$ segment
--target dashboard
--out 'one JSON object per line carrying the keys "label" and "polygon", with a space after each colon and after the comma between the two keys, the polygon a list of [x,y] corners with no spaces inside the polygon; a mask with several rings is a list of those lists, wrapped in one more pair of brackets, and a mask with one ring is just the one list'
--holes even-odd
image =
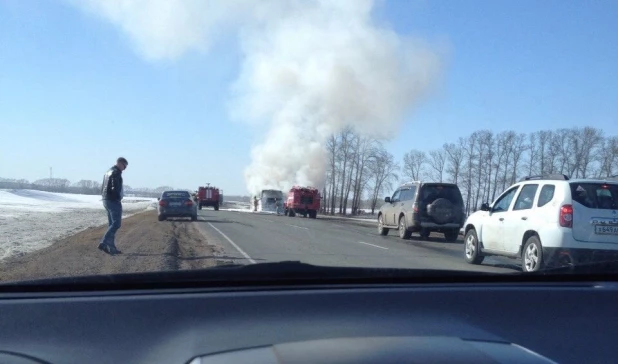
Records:
{"label": "dashboard", "polygon": [[216,288],[180,288],[61,292],[10,292],[6,290],[0,294],[0,362],[5,363],[310,363],[549,363],[606,363],[615,361],[615,339],[618,335],[618,291],[615,283],[567,282],[544,283],[487,283],[300,286],[260,286]]}

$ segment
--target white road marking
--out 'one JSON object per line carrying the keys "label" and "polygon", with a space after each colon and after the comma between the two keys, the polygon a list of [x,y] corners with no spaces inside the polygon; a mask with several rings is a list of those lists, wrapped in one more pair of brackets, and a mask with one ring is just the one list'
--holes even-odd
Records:
{"label": "white road marking", "polygon": [[308,228],[306,227],[299,226],[291,224],[285,224],[288,226],[294,227],[296,228],[308,230]]}
{"label": "white road marking", "polygon": [[377,245],[372,244],[363,242],[358,242],[358,243],[371,246],[378,248],[379,248],[383,249],[388,250],[388,248]]}
{"label": "white road marking", "polygon": [[271,223],[276,222],[274,220],[264,219],[264,221],[271,222]]}
{"label": "white road marking", "polygon": [[237,251],[241,253],[250,263],[254,264],[257,262],[256,261],[252,259],[249,255],[236,244],[226,235],[224,233],[209,222],[208,224],[226,239],[233,247],[237,249]]}

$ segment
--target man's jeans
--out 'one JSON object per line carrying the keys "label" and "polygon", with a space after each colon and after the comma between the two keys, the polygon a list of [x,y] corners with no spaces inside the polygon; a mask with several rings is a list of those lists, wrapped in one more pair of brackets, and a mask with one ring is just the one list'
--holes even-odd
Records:
{"label": "man's jeans", "polygon": [[108,229],[101,242],[110,246],[115,247],[115,237],[116,231],[120,228],[121,224],[122,212],[122,205],[120,201],[106,200],[102,200],[108,216]]}

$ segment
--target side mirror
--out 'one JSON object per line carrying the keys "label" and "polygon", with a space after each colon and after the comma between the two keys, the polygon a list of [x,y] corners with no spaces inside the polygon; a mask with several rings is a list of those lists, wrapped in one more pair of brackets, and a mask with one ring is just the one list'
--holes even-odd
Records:
{"label": "side mirror", "polygon": [[481,206],[480,210],[483,211],[490,211],[490,208],[488,203],[483,203]]}
{"label": "side mirror", "polygon": [[390,203],[391,201],[390,197],[385,197],[384,201],[387,203]]}

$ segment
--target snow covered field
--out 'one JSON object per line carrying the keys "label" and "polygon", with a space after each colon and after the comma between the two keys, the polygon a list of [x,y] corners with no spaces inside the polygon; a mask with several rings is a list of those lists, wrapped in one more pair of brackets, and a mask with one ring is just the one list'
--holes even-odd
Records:
{"label": "snow covered field", "polygon": [[[32,190],[0,190],[0,260],[16,255],[20,255],[44,248],[52,244],[54,240],[70,235],[91,227],[107,224],[107,217],[101,201],[101,197],[97,195],[87,195],[54,193]],[[156,199],[128,197],[123,200],[123,217],[145,210],[149,208],[154,208]]]}

